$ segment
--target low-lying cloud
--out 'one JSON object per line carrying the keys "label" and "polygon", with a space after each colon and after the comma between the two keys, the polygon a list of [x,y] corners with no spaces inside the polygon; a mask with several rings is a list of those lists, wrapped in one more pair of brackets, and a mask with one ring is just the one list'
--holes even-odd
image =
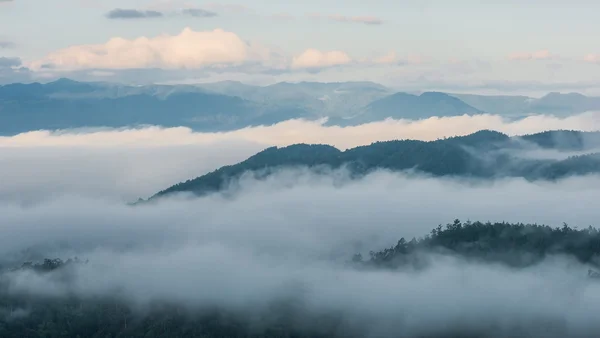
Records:
{"label": "low-lying cloud", "polygon": [[428,141],[446,137],[466,135],[485,129],[495,130],[513,136],[561,129],[587,131],[600,131],[600,112],[590,112],[562,118],[544,115],[536,115],[514,120],[507,119],[497,115],[467,115],[451,117],[433,117],[420,120],[388,120],[349,127],[329,126],[324,125],[325,121],[290,120],[268,126],[249,127],[229,132],[195,132],[186,127],[168,128],[153,127],[141,128],[70,130],[54,132],[48,131],[34,131],[7,137],[0,137],[0,147],[31,147],[70,146],[75,145],[100,147],[125,145],[130,146],[154,146],[209,144],[222,141],[235,141],[256,143],[268,146],[285,146],[298,143],[319,144],[329,144],[342,150],[379,141],[411,139]]}
{"label": "low-lying cloud", "polygon": [[600,285],[586,281],[587,268],[566,257],[551,257],[537,267],[520,270],[464,262],[453,257],[431,256],[432,266],[421,272],[360,271],[344,264],[353,255],[392,246],[401,238],[422,237],[439,224],[455,219],[542,223],[559,227],[563,221],[580,228],[595,225],[600,217],[600,176],[575,177],[555,182],[528,182],[519,178],[482,182],[422,177],[384,171],[375,172],[358,181],[350,181],[344,169],[318,174],[303,168],[283,170],[261,182],[248,175],[231,185],[229,194],[214,194],[193,200],[177,195],[152,204],[130,207],[123,202],[132,196],[144,197],[171,184],[241,160],[267,146],[301,142],[333,144],[341,148],[367,144],[377,140],[410,138],[426,140],[469,133],[486,128],[522,135],[554,128],[592,130],[599,128],[597,115],[590,113],[563,119],[539,116],[511,122],[495,116],[435,118],[419,121],[387,121],[355,127],[327,127],[315,122],[290,121],[268,127],[249,128],[227,133],[195,133],[186,128],[70,131],[58,133],[41,131],[0,138],[0,177],[0,256],[4,262],[19,262],[25,259],[78,256],[91,262],[74,268],[69,285],[47,276],[23,272],[9,274],[9,292],[60,296],[106,297],[121,289],[120,298],[137,308],[153,301],[170,301],[196,310],[214,305],[248,315],[265,310],[272,301],[297,299],[307,319],[333,313],[342,315],[349,331],[375,337],[433,334],[459,329],[486,331],[493,327],[500,336],[514,336],[516,326],[536,337],[587,336],[599,328],[593,315],[599,309]]}
{"label": "low-lying cloud", "polygon": [[[523,270],[512,270],[498,266],[466,263],[451,257],[431,256],[432,266],[421,272],[359,271],[343,264],[353,253],[388,247],[402,237],[424,236],[432,227],[458,217],[462,219],[544,223],[558,227],[564,220],[573,226],[586,227],[599,219],[600,211],[594,206],[600,195],[600,177],[578,177],[555,183],[531,183],[516,179],[484,184],[471,184],[445,179],[419,178],[379,171],[359,181],[348,182],[342,170],[319,176],[305,169],[283,170],[261,183],[249,177],[240,180],[233,198],[217,194],[193,200],[172,198],[153,205],[132,207],[122,204],[87,198],[62,198],[25,208],[12,205],[0,205],[0,250],[4,259],[21,257],[18,252],[31,247],[28,258],[35,252],[62,257],[74,255],[90,260],[89,264],[76,267],[69,283],[25,272],[10,275],[10,292],[55,296],[108,297],[120,290],[122,299],[137,308],[154,301],[168,301],[194,309],[216,306],[238,313],[257,314],[277,300],[298,299],[306,316],[341,314],[350,327],[378,337],[442,333],[456,329],[477,331],[495,329],[497,334],[510,336],[513,328],[521,326],[537,337],[586,335],[598,328],[592,314],[599,310],[600,286],[586,281],[587,267],[574,263],[568,258],[550,258],[541,265]],[[552,331],[545,331],[547,322],[553,322]]]}

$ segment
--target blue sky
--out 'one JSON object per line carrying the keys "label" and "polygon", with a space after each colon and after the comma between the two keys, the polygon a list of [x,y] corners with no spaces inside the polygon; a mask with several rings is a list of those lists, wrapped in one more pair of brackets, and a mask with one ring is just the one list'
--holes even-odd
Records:
{"label": "blue sky", "polygon": [[[597,42],[600,34],[599,2],[578,0],[568,1],[523,1],[509,0],[501,2],[466,0],[445,1],[437,0],[310,0],[291,2],[255,0],[233,3],[187,0],[180,1],[158,0],[69,0],[51,1],[29,0],[0,1],[0,58],[19,58],[27,69],[17,73],[0,70],[0,82],[35,80],[43,81],[62,76],[91,80],[136,81],[134,74],[140,74],[140,81],[150,82],[189,83],[228,79],[263,84],[281,81],[313,80],[318,81],[371,80],[402,89],[443,89],[461,91],[529,92],[566,91],[595,92],[600,88],[600,46]],[[164,33],[175,38],[186,28],[193,32],[206,32],[169,45],[175,52],[164,56],[165,43],[150,42],[142,47],[131,42],[140,37],[152,39]],[[161,13],[162,17],[109,19],[106,14],[117,8],[145,12],[152,11]],[[104,45],[115,36],[131,43],[117,52]],[[183,9],[199,9],[215,14],[210,16],[184,15]],[[233,35],[250,47],[242,52],[232,39]],[[86,51],[94,54],[84,61],[80,60]],[[108,54],[111,60],[97,58],[98,54]],[[230,34],[212,34],[216,28]],[[200,46],[194,51],[187,50],[189,45]],[[238,47],[235,51],[225,50],[233,44]],[[130,62],[135,56],[144,63]],[[212,48],[203,48],[209,39]]]}

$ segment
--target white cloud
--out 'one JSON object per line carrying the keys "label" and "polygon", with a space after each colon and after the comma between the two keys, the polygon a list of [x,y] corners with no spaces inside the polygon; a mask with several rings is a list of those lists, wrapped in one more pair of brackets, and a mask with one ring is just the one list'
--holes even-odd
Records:
{"label": "white cloud", "polygon": [[384,55],[374,58],[371,60],[364,60],[367,62],[378,64],[398,64],[402,65],[407,64],[420,64],[424,62],[425,58],[421,56],[417,55],[410,55],[402,59],[396,52],[392,51]]}
{"label": "white cloud", "polygon": [[600,63],[600,55],[598,54],[586,54],[588,55],[584,56],[584,61],[592,63]]}
{"label": "white cloud", "polygon": [[310,48],[299,55],[293,58],[291,65],[292,69],[315,69],[328,67],[348,64],[352,62],[352,59],[345,52],[339,51],[327,51],[325,52]]}
{"label": "white cloud", "polygon": [[508,56],[509,60],[517,61],[532,60],[547,60],[553,58],[553,55],[547,50],[538,50],[540,51],[530,52],[519,52],[511,54]]}
{"label": "white cloud", "polygon": [[39,70],[50,64],[51,69],[66,70],[97,69],[162,68],[166,69],[199,68],[222,65],[238,65],[251,61],[263,61],[265,51],[247,43],[234,33],[218,29],[211,31],[195,31],[190,28],[185,28],[179,35],[172,35],[164,34],[152,38],[142,37],[132,40],[117,37],[110,40],[106,44],[74,46],[51,53],[44,58],[30,63],[29,67],[34,70]]}

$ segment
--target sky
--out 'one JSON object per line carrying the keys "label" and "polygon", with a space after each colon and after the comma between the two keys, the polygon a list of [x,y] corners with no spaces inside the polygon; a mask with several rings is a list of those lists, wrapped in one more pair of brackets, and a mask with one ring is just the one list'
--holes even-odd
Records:
{"label": "sky", "polygon": [[0,0],[0,83],[46,81],[62,77],[93,81],[160,83],[191,83],[233,80],[262,85],[283,81],[373,81],[398,89],[523,94],[554,91],[600,94],[600,48],[596,42],[600,26],[594,15],[600,10],[600,3],[588,0],[560,1],[523,1],[484,2],[472,0],[443,1],[439,0],[375,0],[367,2],[356,0],[308,0],[300,2],[280,2],[265,0],[225,3],[191,0],[104,0],[63,0],[56,2],[29,0]]}

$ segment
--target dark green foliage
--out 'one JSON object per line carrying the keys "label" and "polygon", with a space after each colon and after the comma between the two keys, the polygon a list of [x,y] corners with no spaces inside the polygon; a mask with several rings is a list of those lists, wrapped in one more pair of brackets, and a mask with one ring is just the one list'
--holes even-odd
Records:
{"label": "dark green foliage", "polygon": [[326,145],[310,145],[300,144],[287,147],[286,151],[282,151],[276,147],[269,148],[258,153],[239,164],[231,166],[225,166],[204,176],[178,184],[157,194],[159,196],[175,192],[192,191],[198,194],[202,194],[220,190],[226,187],[231,180],[237,178],[247,171],[254,171],[259,178],[268,176],[274,168],[282,166],[301,166],[303,165],[314,166],[325,164],[333,165],[334,167],[338,166],[343,162],[334,160],[342,153],[337,149]]}
{"label": "dark green foliage", "polygon": [[238,179],[242,174],[249,172],[257,178],[261,179],[282,168],[297,167],[319,168],[325,167],[333,169],[345,167],[349,170],[352,177],[359,177],[379,169],[385,169],[395,171],[412,171],[434,176],[447,176],[468,177],[484,179],[502,177],[523,177],[529,180],[547,179],[554,180],[573,175],[581,175],[600,172],[600,155],[592,154],[570,157],[565,160],[516,158],[511,152],[535,149],[536,146],[560,151],[569,150],[583,151],[600,144],[600,133],[590,133],[570,131],[556,131],[518,137],[511,137],[495,131],[483,130],[466,136],[447,138],[429,142],[413,140],[403,140],[379,142],[342,151],[328,145],[308,145],[302,144],[279,148],[275,147],[269,148],[237,164],[224,167],[200,177],[180,183],[158,193],[155,197],[162,196],[176,192],[192,192],[199,195],[226,189],[232,180]]}
{"label": "dark green foliage", "polygon": [[524,224],[468,222],[462,223],[458,219],[444,228],[440,225],[432,230],[430,234],[421,239],[413,239],[408,242],[402,237],[395,246],[376,252],[372,252],[370,259],[367,263],[379,266],[398,267],[404,264],[413,263],[416,256],[423,252],[437,252],[480,261],[501,263],[516,267],[525,267],[539,262],[550,255],[567,255],[576,258],[579,262],[593,265],[600,266],[600,233],[596,228],[574,229],[565,224],[558,228],[533,224]]}

